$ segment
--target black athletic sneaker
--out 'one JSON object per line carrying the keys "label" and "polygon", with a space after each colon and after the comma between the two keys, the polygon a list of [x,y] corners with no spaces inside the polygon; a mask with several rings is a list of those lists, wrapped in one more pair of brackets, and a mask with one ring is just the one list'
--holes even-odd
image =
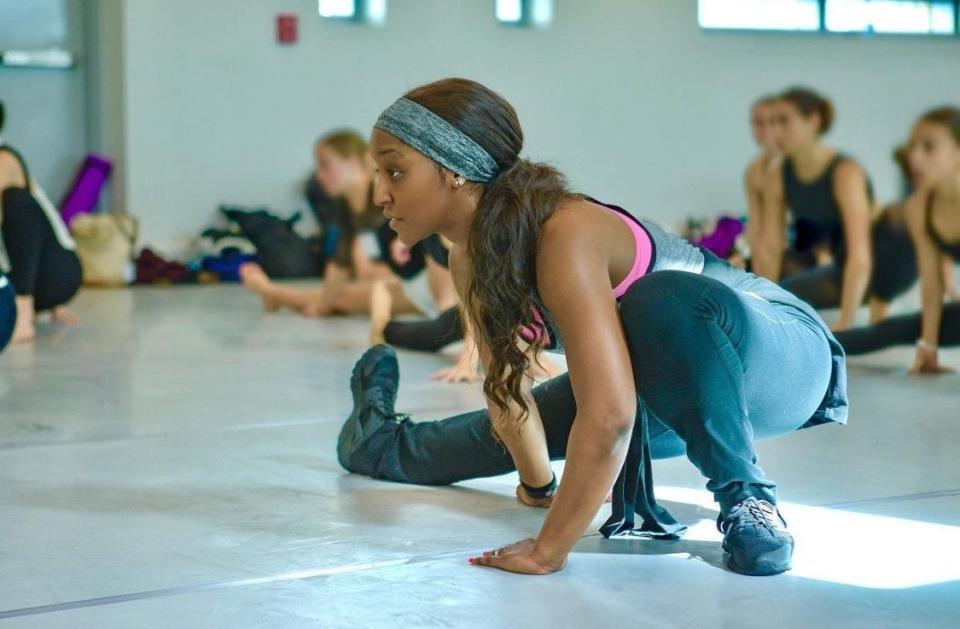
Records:
{"label": "black athletic sneaker", "polygon": [[[339,462],[346,470],[372,476],[376,462],[371,460],[358,461],[355,455],[361,447],[382,425],[384,421],[402,419],[406,417],[393,412],[399,383],[399,369],[395,351],[390,347],[381,344],[368,349],[355,365],[351,378],[351,387],[354,405],[353,411],[344,424],[338,437],[337,452]],[[365,460],[372,457],[358,457]]]}
{"label": "black athletic sneaker", "polygon": [[766,501],[751,497],[739,503],[730,510],[726,517],[718,517],[717,525],[719,530],[724,533],[723,550],[729,554],[728,567],[732,570],[741,574],[753,576],[764,576],[778,574],[790,569],[795,540],[786,530],[786,523],[775,506]]}

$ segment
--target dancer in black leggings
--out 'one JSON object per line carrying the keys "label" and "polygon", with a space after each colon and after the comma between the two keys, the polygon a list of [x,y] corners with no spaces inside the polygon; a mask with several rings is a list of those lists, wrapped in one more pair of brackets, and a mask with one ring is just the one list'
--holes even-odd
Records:
{"label": "dancer in black leggings", "polygon": [[463,340],[463,327],[460,316],[459,307],[452,307],[445,310],[433,319],[421,320],[391,320],[384,330],[384,339],[388,344],[400,348],[426,352],[437,352],[447,345]]}
{"label": "dancer in black leggings", "polygon": [[[848,355],[861,355],[896,346],[914,345],[922,336],[922,316],[919,312],[888,318],[875,325],[850,329],[834,334]],[[943,306],[940,324],[938,346],[947,347],[960,345],[960,303],[950,303]]]}
{"label": "dancer in black leggings", "polygon": [[[410,320],[391,319],[384,324],[374,321],[373,326],[380,328],[373,336],[381,336],[385,342],[399,348],[430,352],[438,352],[445,346],[463,339],[463,329],[460,321],[459,307],[452,306],[443,310],[434,318]],[[396,274],[405,280],[427,273],[426,266],[431,263],[442,269],[449,269],[448,251],[436,234],[410,248],[410,260],[402,266],[395,263],[390,253],[396,234],[387,227],[391,236],[381,236],[381,247],[389,264]]]}
{"label": "dancer in black leggings", "polygon": [[[650,458],[683,454],[703,472],[720,507],[719,523],[732,569],[747,574],[773,574],[789,569],[794,543],[776,507],[776,485],[759,466],[753,442],[815,424],[846,421],[844,353],[813,309],[775,284],[736,269],[649,222],[636,219],[625,210],[570,192],[556,169],[519,158],[523,137],[515,111],[502,97],[472,80],[450,79],[416,88],[381,113],[372,135],[372,154],[378,165],[376,200],[403,242],[410,245],[438,232],[452,242],[450,267],[485,364],[488,409],[433,423],[414,424],[394,411],[399,376],[395,355],[388,346],[373,347],[357,364],[351,381],[356,405],[338,440],[338,460],[349,471],[397,481],[440,484],[517,469],[522,483],[517,494],[527,504],[551,505],[539,535],[474,559],[477,564],[533,575],[559,571],[614,485],[613,515],[602,530],[608,536],[635,528],[634,513],[643,517],[638,530],[660,537],[675,538],[684,529],[654,500]],[[524,373],[533,352],[543,348],[566,351],[569,373],[534,388]],[[549,460],[566,458],[563,482],[557,487]]]}
{"label": "dancer in black leggings", "polygon": [[[80,287],[82,276],[79,259],[73,250],[75,246],[58,214],[41,189],[31,178],[25,162],[17,151],[0,141],[0,231],[4,247],[0,249],[0,273],[7,271],[16,293],[17,322],[12,341],[28,341],[34,337],[34,314],[51,310],[54,320],[71,325],[77,320],[65,306],[75,295]],[[0,131],[3,123],[2,105],[0,105]]]}
{"label": "dancer in black leggings", "polygon": [[916,249],[921,281],[922,314],[899,317],[867,328],[851,330],[837,338],[853,353],[862,353],[916,341],[917,347],[915,359],[910,371],[914,374],[935,374],[954,371],[939,363],[938,348],[942,345],[956,345],[960,340],[960,304],[943,304],[947,286],[946,275],[955,271],[944,264],[948,260],[960,260],[960,107],[942,107],[925,113],[914,126],[907,154],[915,191],[906,202],[907,221]]}

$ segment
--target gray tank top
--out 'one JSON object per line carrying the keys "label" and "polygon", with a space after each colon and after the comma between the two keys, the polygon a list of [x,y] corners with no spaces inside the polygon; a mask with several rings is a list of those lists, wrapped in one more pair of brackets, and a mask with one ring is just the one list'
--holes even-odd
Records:
{"label": "gray tank top", "polygon": [[678,235],[668,232],[655,223],[644,221],[640,221],[641,226],[648,232],[654,245],[654,258],[649,273],[667,270],[675,270],[691,272],[698,274],[702,273],[705,262],[703,251]]}

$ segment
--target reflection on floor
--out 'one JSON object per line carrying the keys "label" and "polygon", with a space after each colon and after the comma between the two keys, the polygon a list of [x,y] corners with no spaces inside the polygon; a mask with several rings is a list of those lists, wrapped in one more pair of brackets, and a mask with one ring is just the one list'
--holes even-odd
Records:
{"label": "reflection on floor", "polygon": [[[544,514],[518,505],[512,497],[516,477],[506,476],[443,489],[393,485],[344,474],[335,462],[335,434],[351,403],[347,384],[353,360],[364,350],[365,326],[361,320],[308,321],[285,315],[266,315],[240,288],[226,287],[84,292],[77,307],[83,325],[68,331],[42,326],[36,344],[11,348],[0,359],[0,618],[4,627],[513,627],[517,626],[796,627],[956,627],[960,602],[960,376],[918,380],[904,375],[912,350],[900,349],[851,360],[851,425],[807,430],[760,446],[761,463],[779,485],[784,512],[798,541],[795,570],[777,578],[747,578],[725,571],[713,520],[716,514],[697,472],[682,459],[656,463],[657,495],[692,528],[687,538],[673,543],[585,536],[564,572],[548,577],[520,577],[467,566],[469,554],[535,534]],[[400,407],[420,419],[435,419],[481,403],[476,387],[433,384],[427,376],[446,361],[443,357],[403,353]],[[960,351],[947,351],[944,362],[960,367]]]}

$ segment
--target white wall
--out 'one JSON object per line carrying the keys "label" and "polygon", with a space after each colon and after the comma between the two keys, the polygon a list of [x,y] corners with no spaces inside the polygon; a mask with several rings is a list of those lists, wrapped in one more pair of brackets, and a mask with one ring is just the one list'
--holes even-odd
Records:
{"label": "white wall", "polygon": [[[867,164],[882,199],[894,197],[898,184],[889,153],[921,110],[945,102],[960,102],[960,41],[704,32],[697,25],[695,0],[557,0],[554,26],[541,32],[498,27],[492,17],[493,0],[390,0],[387,25],[379,28],[323,22],[316,14],[316,0],[127,0],[123,17],[127,208],[141,218],[145,240],[164,247],[196,232],[210,219],[218,202],[268,204],[282,210],[303,206],[297,188],[310,163],[310,147],[317,134],[347,124],[367,132],[379,111],[408,88],[452,74],[477,79],[502,92],[517,108],[527,133],[526,155],[552,161],[564,168],[577,188],[673,226],[683,215],[742,211],[740,172],[753,151],[746,123],[746,108],[755,96],[795,83],[810,84],[833,97],[839,114],[831,141]],[[290,11],[300,14],[301,43],[289,48],[274,43],[274,15]]]}
{"label": "white wall", "polygon": [[84,44],[85,40],[83,7],[79,0],[0,0],[0,50],[33,50],[54,47],[72,51],[80,63],[71,70],[0,67],[0,99],[5,103],[7,120],[3,134],[5,141],[22,153],[34,177],[55,201],[59,201],[71,183],[80,164],[87,151],[85,83],[87,79]]}

